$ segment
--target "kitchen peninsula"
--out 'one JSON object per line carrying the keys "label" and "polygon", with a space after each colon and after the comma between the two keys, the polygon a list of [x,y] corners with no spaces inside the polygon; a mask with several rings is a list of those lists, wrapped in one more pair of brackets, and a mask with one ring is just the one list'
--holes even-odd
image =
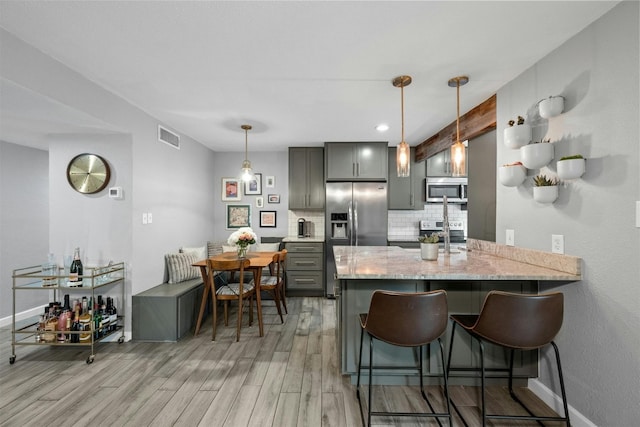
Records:
{"label": "kitchen peninsula", "polygon": [[[492,289],[523,293],[537,293],[541,282],[562,284],[581,280],[581,258],[501,245],[490,242],[469,239],[463,249],[454,248],[451,254],[440,253],[437,261],[425,261],[421,259],[419,249],[405,249],[394,246],[363,246],[355,247],[339,246],[334,248],[337,282],[337,326],[336,331],[343,374],[355,376],[360,338],[360,328],[357,317],[359,313],[367,312],[372,292],[379,289],[407,292],[419,292],[440,289],[447,290],[449,312],[460,314],[478,313],[486,294]],[[411,371],[403,371],[397,367],[413,365],[417,353],[412,354],[410,350],[387,345],[381,342],[376,344],[376,365],[396,368],[379,371],[377,383],[396,384],[413,383]],[[478,366],[477,353],[470,337],[458,335],[454,344],[454,356],[452,366],[471,368]],[[538,351],[518,353],[514,374],[522,381],[537,376]],[[507,352],[498,347],[490,347],[487,352],[489,367],[500,369],[508,366]],[[425,365],[431,375],[442,371],[438,358],[429,356],[436,350],[433,344],[425,357]],[[452,377],[452,384],[475,384],[472,378]],[[451,329],[442,339],[446,350]],[[368,364],[365,355],[362,364]]]}

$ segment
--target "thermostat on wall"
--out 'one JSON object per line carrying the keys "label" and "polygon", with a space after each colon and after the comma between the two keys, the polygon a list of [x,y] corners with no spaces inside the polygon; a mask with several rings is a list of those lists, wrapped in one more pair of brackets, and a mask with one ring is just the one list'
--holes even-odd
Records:
{"label": "thermostat on wall", "polygon": [[109,197],[111,198],[118,199],[122,199],[123,197],[122,187],[110,187],[109,190]]}

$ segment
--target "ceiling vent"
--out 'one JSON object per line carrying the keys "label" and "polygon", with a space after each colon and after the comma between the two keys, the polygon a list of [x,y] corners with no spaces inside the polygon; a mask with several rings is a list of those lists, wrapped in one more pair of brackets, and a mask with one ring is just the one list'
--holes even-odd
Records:
{"label": "ceiling vent", "polygon": [[159,141],[163,142],[177,149],[180,149],[180,136],[172,132],[160,125],[158,127],[158,137]]}

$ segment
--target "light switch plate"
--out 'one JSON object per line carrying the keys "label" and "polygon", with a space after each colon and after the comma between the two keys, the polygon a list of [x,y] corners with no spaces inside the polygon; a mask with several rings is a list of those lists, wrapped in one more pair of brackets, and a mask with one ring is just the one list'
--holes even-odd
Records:
{"label": "light switch plate", "polygon": [[514,230],[512,229],[507,229],[506,232],[505,244],[508,246],[513,246],[515,245]]}
{"label": "light switch plate", "polygon": [[152,215],[152,213],[150,212],[148,213],[147,214],[148,220],[148,224],[151,224],[153,220]]}
{"label": "light switch plate", "polygon": [[142,216],[142,224],[144,225],[148,224],[148,215],[147,213],[143,213]]}
{"label": "light switch plate", "polygon": [[564,254],[564,236],[562,235],[552,235],[552,253],[563,254]]}

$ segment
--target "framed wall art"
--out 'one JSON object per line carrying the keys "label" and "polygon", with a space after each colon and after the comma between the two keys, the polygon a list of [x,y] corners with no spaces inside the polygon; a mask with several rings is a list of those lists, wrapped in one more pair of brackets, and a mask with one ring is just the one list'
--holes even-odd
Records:
{"label": "framed wall art", "polygon": [[267,198],[267,202],[271,204],[280,203],[280,195],[278,194],[268,194]]}
{"label": "framed wall art", "polygon": [[274,188],[275,186],[275,176],[266,176],[265,181],[265,187],[268,188]]}
{"label": "framed wall art", "polygon": [[262,173],[255,173],[252,179],[244,183],[245,187],[244,188],[244,195],[262,195]]}
{"label": "framed wall art", "polygon": [[233,229],[243,227],[250,227],[250,218],[251,220],[250,211],[250,205],[227,205],[227,216],[226,220],[227,224],[227,229]]}
{"label": "framed wall art", "polygon": [[263,207],[264,203],[263,197],[256,197],[256,207],[261,208]]}
{"label": "framed wall art", "polygon": [[241,193],[240,180],[236,178],[222,178],[222,191],[221,193],[223,201],[241,201]]}
{"label": "framed wall art", "polygon": [[260,211],[260,227],[271,227],[275,228],[276,226],[276,218],[277,212],[275,211]]}

